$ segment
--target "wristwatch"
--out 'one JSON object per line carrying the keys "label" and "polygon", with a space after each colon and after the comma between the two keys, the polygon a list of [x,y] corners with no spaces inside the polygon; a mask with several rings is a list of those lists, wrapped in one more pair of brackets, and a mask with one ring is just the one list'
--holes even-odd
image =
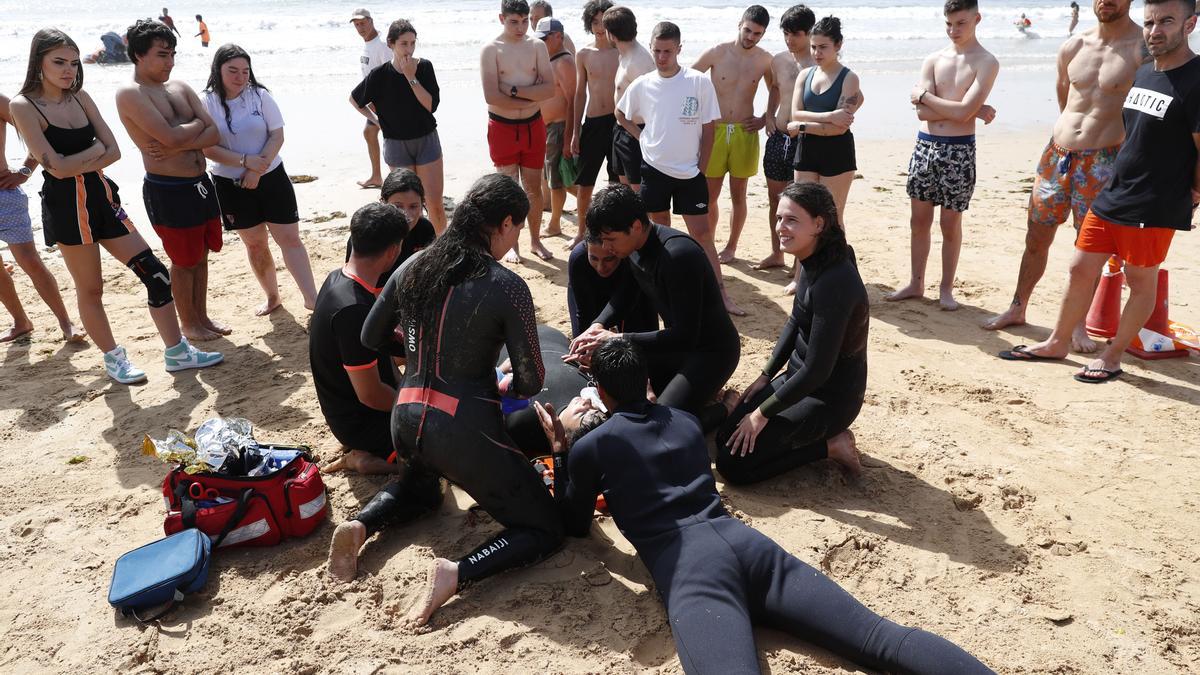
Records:
{"label": "wristwatch", "polygon": [[418,80],[415,78],[409,80],[410,87],[411,86],[415,86],[418,84]]}
{"label": "wristwatch", "polygon": [[34,170],[27,166],[22,166],[16,171],[21,175],[28,178],[32,175],[33,171]]}
{"label": "wristwatch", "polygon": [[517,97],[517,86],[513,85],[511,88],[510,93],[510,97],[515,98]]}
{"label": "wristwatch", "polygon": [[806,131],[806,123],[802,122],[798,124],[798,134],[801,135],[805,135]]}

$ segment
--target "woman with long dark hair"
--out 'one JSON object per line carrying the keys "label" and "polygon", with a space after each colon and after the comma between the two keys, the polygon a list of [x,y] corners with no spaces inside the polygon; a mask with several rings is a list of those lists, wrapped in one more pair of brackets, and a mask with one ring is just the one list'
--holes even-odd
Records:
{"label": "woman with long dark hair", "polygon": [[98,244],[136,273],[147,289],[149,312],[166,347],[164,361],[167,372],[211,366],[222,361],[221,353],[198,351],[182,336],[173,301],[169,273],[142,238],[122,208],[116,184],[104,175],[103,169],[119,159],[120,152],[115,139],[90,96],[82,89],[83,73],[77,44],[61,30],[41,29],[32,40],[26,78],[18,96],[10,104],[14,122],[31,154],[43,166],[42,223],[46,245],[57,244],[76,287],[80,317],[93,342],[103,351],[107,376],[125,385],[147,379],[144,372],[130,363],[125,349],[115,342],[102,302],[103,286]]}
{"label": "woman with long dark hair", "polygon": [[[347,581],[355,575],[358,550],[372,532],[436,506],[441,497],[436,485],[440,475],[463,489],[505,529],[459,561],[435,559],[431,572],[439,605],[465,584],[540,559],[561,545],[563,530],[551,498],[538,475],[507,434],[500,404],[501,394],[530,398],[542,389],[544,371],[530,290],[520,277],[497,262],[515,243],[530,206],[524,191],[511,177],[493,173],[477,180],[454,211],[452,222],[437,241],[405,262],[389,279],[363,326],[362,343],[369,347],[407,359],[392,417],[392,440],[406,466],[401,479],[384,487],[354,520],[337,527],[331,547],[330,572]],[[502,346],[507,348],[512,372],[498,383],[494,367]],[[418,612],[414,619],[424,624],[429,614]]]}
{"label": "woman with long dark hair", "polygon": [[297,203],[294,190],[279,153],[284,141],[284,122],[278,107],[267,88],[258,82],[253,71],[249,54],[236,44],[226,44],[215,52],[206,89],[205,106],[219,129],[221,142],[204,149],[204,154],[214,164],[211,169],[224,217],[225,229],[237,232],[245,247],[251,267],[266,295],[265,301],[255,312],[260,316],[268,314],[281,305],[274,261],[267,240],[268,231],[281,250],[285,264],[301,291],[306,309],[315,307],[316,290],[307,251],[299,236]]}
{"label": "woman with long dark hair", "polygon": [[[860,469],[854,437],[849,430],[863,403],[867,377],[868,297],[838,217],[838,209],[830,191],[823,185],[809,182],[791,184],[780,194],[776,230],[782,250],[797,257],[801,270],[791,313],[772,354],[759,377],[737,398],[727,394],[727,404],[732,410],[728,424],[718,434],[717,468],[729,483],[750,483],[773,477],[803,464],[829,457],[854,474]],[[786,372],[776,376],[786,364]]]}

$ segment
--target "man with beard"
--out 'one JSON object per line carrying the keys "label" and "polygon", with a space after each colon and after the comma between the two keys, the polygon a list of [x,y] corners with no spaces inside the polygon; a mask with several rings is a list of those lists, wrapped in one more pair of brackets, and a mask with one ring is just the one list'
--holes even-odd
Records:
{"label": "man with beard", "polygon": [[[748,179],[757,172],[759,153],[759,130],[766,125],[766,115],[754,116],[754,99],[760,81],[765,78],[769,90],[773,86],[772,55],[757,45],[764,35],[770,20],[767,10],[759,5],[752,5],[743,12],[736,40],[720,44],[706,51],[692,67],[700,72],[710,71],[722,117],[715,126],[712,150],[707,167],[702,167],[705,173],[709,194],[709,229],[715,232],[718,220],[717,201],[720,195],[725,175],[729,175],[732,206],[729,237],[724,248],[718,255],[719,262],[728,264],[735,260],[737,244],[747,216],[746,200]],[[731,308],[734,314],[742,313]]]}
{"label": "man with beard", "polygon": [[[1099,25],[1067,40],[1059,49],[1057,65],[1057,95],[1061,113],[1053,128],[1052,138],[1040,158],[1029,202],[1026,241],[1014,296],[1009,308],[983,325],[989,331],[1025,323],[1028,302],[1036,285],[1046,270],[1048,255],[1058,227],[1070,216],[1077,232],[1091,204],[1113,175],[1113,165],[1125,133],[1121,109],[1137,70],[1147,57],[1141,29],[1129,16],[1131,0],[1094,0],[1094,11]],[[1097,349],[1082,321],[1074,327],[1071,341],[1073,350],[1089,354]]]}

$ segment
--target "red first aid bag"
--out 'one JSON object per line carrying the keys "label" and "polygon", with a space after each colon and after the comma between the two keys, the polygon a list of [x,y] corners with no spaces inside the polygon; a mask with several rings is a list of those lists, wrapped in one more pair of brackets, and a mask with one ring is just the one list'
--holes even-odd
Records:
{"label": "red first aid bag", "polygon": [[204,472],[189,475],[179,466],[165,477],[162,490],[168,511],[163,528],[167,535],[192,527],[198,528],[215,540],[224,534],[220,547],[274,545],[287,538],[305,536],[321,524],[328,511],[325,488],[318,466],[305,454],[301,454],[273,473],[259,477],[233,476]]}

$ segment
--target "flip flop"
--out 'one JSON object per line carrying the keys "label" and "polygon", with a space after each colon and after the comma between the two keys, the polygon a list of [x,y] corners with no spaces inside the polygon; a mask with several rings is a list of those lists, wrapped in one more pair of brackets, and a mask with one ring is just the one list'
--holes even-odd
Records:
{"label": "flip flop", "polygon": [[[1094,384],[1105,383],[1118,377],[1124,372],[1120,368],[1113,370],[1102,368],[1094,368],[1086,367],[1073,376],[1075,380],[1084,383]],[[1089,377],[1084,373],[1093,372],[1103,373],[1098,377]]]}
{"label": "flip flop", "polygon": [[997,355],[1000,359],[1011,361],[1061,361],[1066,357],[1052,357],[1035,354],[1031,351],[1027,345],[1018,345],[1009,350],[999,351]]}

